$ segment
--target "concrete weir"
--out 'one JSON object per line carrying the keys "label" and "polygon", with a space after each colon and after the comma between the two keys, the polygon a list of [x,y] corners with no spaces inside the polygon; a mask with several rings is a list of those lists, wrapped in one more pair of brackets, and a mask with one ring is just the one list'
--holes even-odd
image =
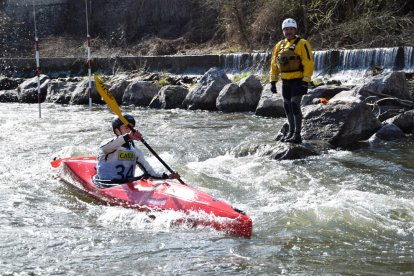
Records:
{"label": "concrete weir", "polygon": [[[203,74],[212,67],[224,69],[228,73],[239,73],[245,71],[250,71],[260,74],[267,74],[270,64],[271,53],[246,53],[214,55],[181,55],[159,56],[136,56],[114,57],[93,57],[92,66],[94,72],[111,75],[121,71],[145,70],[152,72],[166,72],[176,74]],[[390,71],[397,71],[414,72],[414,56],[413,47],[396,47],[392,48],[384,48],[314,51],[315,69],[315,75],[331,75],[350,71],[363,72],[377,68]],[[40,64],[43,73],[53,77],[82,76],[87,75],[87,67],[86,58],[41,58]],[[0,58],[0,74],[12,77],[32,77],[35,73],[35,59],[25,58]]]}

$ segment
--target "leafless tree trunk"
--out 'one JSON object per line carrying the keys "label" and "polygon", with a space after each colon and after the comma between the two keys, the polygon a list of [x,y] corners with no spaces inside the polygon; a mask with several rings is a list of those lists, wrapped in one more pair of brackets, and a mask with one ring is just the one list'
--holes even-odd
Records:
{"label": "leafless tree trunk", "polygon": [[301,4],[303,11],[303,18],[304,30],[304,34],[307,36],[309,34],[309,30],[308,13],[308,0],[301,0]]}

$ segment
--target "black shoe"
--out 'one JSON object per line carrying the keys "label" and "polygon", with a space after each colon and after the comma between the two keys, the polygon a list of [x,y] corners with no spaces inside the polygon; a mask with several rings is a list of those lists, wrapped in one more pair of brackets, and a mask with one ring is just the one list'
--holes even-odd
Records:
{"label": "black shoe", "polygon": [[296,134],[294,135],[290,138],[285,140],[285,142],[293,143],[298,144],[302,143],[302,139],[300,134]]}
{"label": "black shoe", "polygon": [[285,142],[289,139],[291,139],[294,135],[294,133],[293,132],[289,132],[285,135],[287,136],[285,136],[279,141]]}

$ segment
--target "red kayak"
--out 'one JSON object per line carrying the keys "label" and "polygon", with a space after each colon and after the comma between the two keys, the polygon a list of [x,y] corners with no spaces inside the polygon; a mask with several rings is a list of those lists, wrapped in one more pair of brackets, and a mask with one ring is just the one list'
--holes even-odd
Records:
{"label": "red kayak", "polygon": [[96,173],[97,160],[93,157],[77,157],[75,158],[67,158],[55,160],[51,162],[53,167],[62,167],[59,177],[65,182],[88,194],[88,195],[105,204],[121,206],[128,208],[133,208],[139,211],[148,212],[168,210],[178,211],[187,214],[196,212],[202,214],[195,219],[193,215],[187,222],[184,218],[176,223],[187,223],[193,226],[203,226],[212,227],[217,230],[225,232],[232,235],[249,238],[252,233],[252,220],[245,213],[210,195],[194,188],[171,180],[165,180],[143,179],[106,188],[98,188],[94,183],[93,178]]}

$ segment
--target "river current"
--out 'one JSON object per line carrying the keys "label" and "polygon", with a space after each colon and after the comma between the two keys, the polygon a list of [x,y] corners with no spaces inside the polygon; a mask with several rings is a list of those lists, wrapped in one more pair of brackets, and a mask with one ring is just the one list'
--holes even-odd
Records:
{"label": "river current", "polygon": [[[142,108],[124,108],[125,112],[136,116],[138,127],[147,141],[169,166],[180,172],[184,181],[245,211],[253,220],[253,236],[249,239],[233,237],[211,229],[189,229],[184,226],[173,226],[169,223],[174,213],[166,213],[151,221],[144,214],[119,207],[103,206],[70,189],[56,178],[57,169],[51,169],[50,162],[54,157],[85,156],[95,155],[101,141],[112,136],[110,121],[114,116],[106,106],[94,106],[92,110],[85,106],[69,106],[42,104],[42,119],[38,118],[37,105],[0,103],[0,144],[3,152],[0,161],[0,275],[7,275],[411,275],[414,269],[414,141],[412,137],[402,141],[368,146],[353,150],[333,150],[323,155],[295,161],[275,161],[259,153],[237,158],[237,146],[248,143],[273,144],[273,138],[285,120],[257,117],[250,113],[227,114],[216,112],[177,110],[154,110]],[[142,146],[147,158],[157,169],[162,170],[162,165]]]}

